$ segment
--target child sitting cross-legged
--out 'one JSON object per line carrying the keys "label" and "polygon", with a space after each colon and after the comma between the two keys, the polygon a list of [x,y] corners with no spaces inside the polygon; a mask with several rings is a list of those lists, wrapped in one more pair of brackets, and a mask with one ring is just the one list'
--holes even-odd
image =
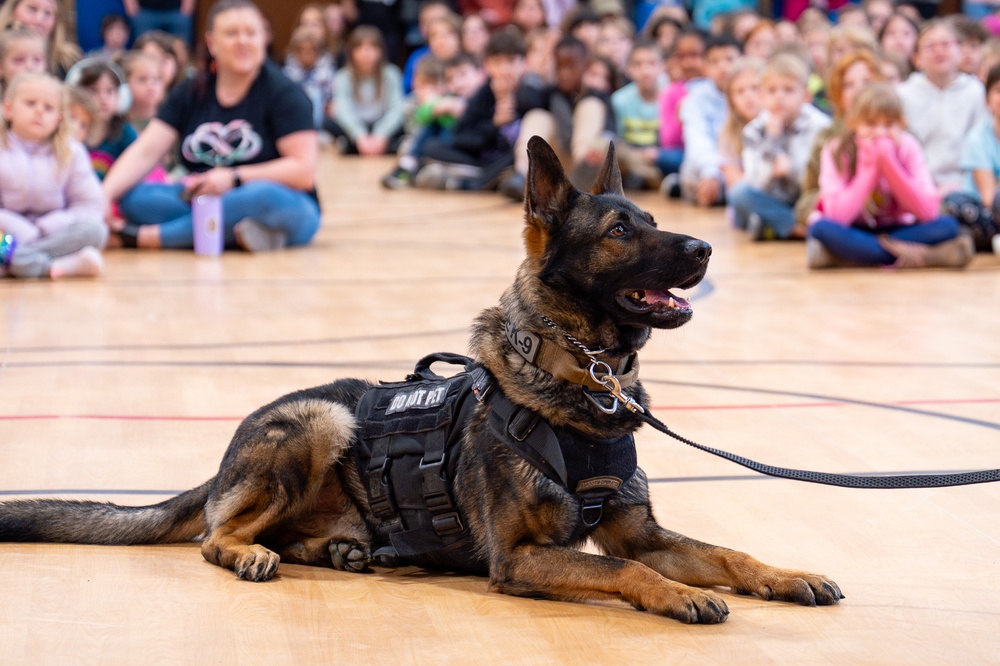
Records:
{"label": "child sitting cross-legged", "polygon": [[805,229],[795,223],[793,208],[801,192],[801,178],[817,134],[831,123],[830,118],[808,103],[807,82],[810,67],[803,59],[790,53],[778,53],[766,64],[761,75],[761,113],[744,128],[742,158],[744,179],[732,187],[726,197],[733,210],[735,225],[746,228],[753,240],[805,238]]}
{"label": "child sitting cross-legged", "polygon": [[954,218],[939,215],[941,200],[917,139],[905,131],[902,101],[889,84],[872,83],[857,94],[845,117],[843,130],[824,146],[821,158],[819,204],[810,227],[807,248],[808,267],[819,268],[847,265],[887,266],[910,268],[927,266],[962,267],[970,261],[974,253],[971,237],[959,233],[959,224]]}
{"label": "child sitting cross-legged", "polygon": [[397,167],[382,179],[382,185],[390,190],[413,186],[426,142],[433,137],[447,139],[465,111],[468,101],[485,82],[486,74],[469,53],[461,53],[443,63],[433,55],[426,56],[417,63],[414,74],[413,91],[407,99],[406,125],[407,136],[400,149],[400,156]]}
{"label": "child sitting cross-legged", "polygon": [[0,126],[0,273],[22,278],[94,277],[102,271],[103,261],[99,250],[107,239],[102,192],[85,148],[72,137],[73,127],[69,119],[63,83],[45,73],[21,73],[8,85],[3,103],[3,121]]}

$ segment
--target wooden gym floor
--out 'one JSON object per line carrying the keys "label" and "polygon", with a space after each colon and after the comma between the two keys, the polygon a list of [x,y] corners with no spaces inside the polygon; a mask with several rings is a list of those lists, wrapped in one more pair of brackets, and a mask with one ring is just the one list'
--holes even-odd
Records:
{"label": "wooden gym floor", "polygon": [[[286,564],[272,583],[252,584],[203,561],[196,544],[148,547],[0,544],[0,664],[274,664],[851,663],[883,664],[1000,663],[1000,485],[897,491],[850,490],[768,479],[644,429],[637,437],[640,463],[649,474],[656,515],[667,527],[709,542],[744,550],[772,564],[828,573],[848,596],[837,608],[806,608],[723,593],[733,613],[723,626],[687,626],[616,604],[587,605],[541,601],[488,594],[485,579],[405,569],[362,576]],[[377,182],[391,162],[340,158],[326,151],[320,172],[326,224],[312,247],[260,257],[230,252],[217,261],[184,252],[108,252],[106,277],[92,282],[0,282],[0,499],[51,496],[141,504],[154,503],[212,477],[240,417],[285,392],[346,376],[399,380],[425,352],[466,350],[468,324],[480,309],[494,303],[521,261],[521,209],[493,195],[382,191]],[[636,197],[667,228],[706,238],[715,249],[708,280],[694,292],[695,319],[681,330],[657,332],[642,354],[643,377],[658,416],[691,439],[775,465],[839,472],[948,471],[1000,468],[1000,259],[981,254],[967,271],[806,271],[800,244],[754,244],[727,226],[721,211],[703,212],[649,193]]]}

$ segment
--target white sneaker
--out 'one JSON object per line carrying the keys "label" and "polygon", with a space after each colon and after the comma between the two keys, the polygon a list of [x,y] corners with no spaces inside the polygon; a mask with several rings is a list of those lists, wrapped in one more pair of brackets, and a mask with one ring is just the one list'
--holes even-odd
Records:
{"label": "white sneaker", "polygon": [[806,247],[807,267],[811,269],[818,269],[831,268],[840,265],[840,261],[825,246],[822,242],[811,236],[806,239]]}

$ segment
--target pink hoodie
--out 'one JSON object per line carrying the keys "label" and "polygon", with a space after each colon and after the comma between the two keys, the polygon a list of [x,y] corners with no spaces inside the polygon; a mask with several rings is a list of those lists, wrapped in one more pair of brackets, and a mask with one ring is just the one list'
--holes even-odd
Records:
{"label": "pink hoodie", "polygon": [[860,221],[872,227],[906,224],[935,219],[939,214],[941,200],[924,158],[919,142],[910,133],[900,132],[898,142],[886,136],[871,140],[859,140],[856,173],[851,180],[835,163],[834,154],[840,143],[832,140],[822,149],[819,179],[820,196],[817,211],[810,217],[810,222],[825,219],[847,226]]}

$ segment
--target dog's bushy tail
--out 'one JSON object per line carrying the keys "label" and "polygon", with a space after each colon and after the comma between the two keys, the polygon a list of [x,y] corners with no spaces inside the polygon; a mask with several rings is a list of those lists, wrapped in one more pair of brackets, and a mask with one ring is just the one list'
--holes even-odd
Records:
{"label": "dog's bushy tail", "polygon": [[204,532],[204,509],[211,485],[211,481],[158,504],[146,506],[122,506],[111,503],[51,499],[23,500],[0,503],[0,542],[49,542],[115,545],[151,544],[190,541]]}

